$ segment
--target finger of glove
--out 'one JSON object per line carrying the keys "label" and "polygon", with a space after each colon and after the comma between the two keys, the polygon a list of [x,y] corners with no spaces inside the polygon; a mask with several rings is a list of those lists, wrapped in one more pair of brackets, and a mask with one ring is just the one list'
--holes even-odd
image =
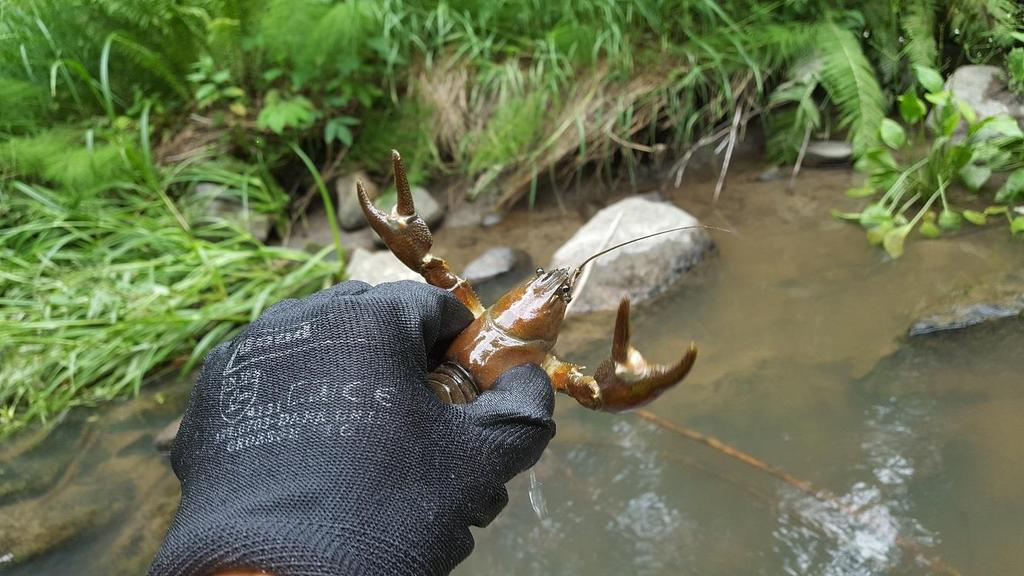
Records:
{"label": "finger of glove", "polygon": [[402,302],[406,313],[416,315],[419,320],[423,342],[428,357],[434,365],[441,361],[449,343],[474,320],[473,315],[466,307],[447,291],[424,283],[407,280],[397,282],[383,283],[373,288],[367,295],[380,297],[396,302]]}
{"label": "finger of glove", "polygon": [[508,370],[499,377],[492,389],[484,392],[475,400],[463,408],[469,419],[475,426],[484,441],[498,457],[493,464],[505,480],[532,466],[540,457],[555,432],[555,425],[552,417],[554,405],[554,394],[549,377],[540,367],[534,364],[526,364]]}

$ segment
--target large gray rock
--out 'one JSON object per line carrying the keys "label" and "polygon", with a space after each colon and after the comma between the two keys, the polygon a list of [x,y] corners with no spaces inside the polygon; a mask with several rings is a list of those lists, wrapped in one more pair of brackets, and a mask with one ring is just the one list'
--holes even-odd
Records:
{"label": "large gray rock", "polygon": [[1017,317],[1024,313],[1024,272],[1014,272],[999,282],[973,287],[965,292],[956,294],[951,300],[933,309],[913,322],[908,332],[911,337],[940,332],[953,331],[1006,318]]}
{"label": "large gray rock", "polygon": [[[616,309],[621,298],[628,295],[635,303],[646,300],[666,290],[704,257],[714,244],[706,230],[697,228],[663,235],[625,246],[599,258],[588,266],[593,269],[583,275],[586,280],[570,308],[569,313],[581,313],[596,310]],[[616,203],[601,210],[554,254],[551,268],[578,266],[589,256],[614,245],[648,234],[677,227],[700,225],[696,218],[672,204],[634,197]]]}
{"label": "large gray rock", "polygon": [[463,278],[470,282],[483,302],[488,305],[492,303],[509,290],[524,279],[530,276],[534,269],[532,259],[529,254],[522,250],[506,247],[496,247],[490,249],[467,265],[463,274]]}
{"label": "large gray rock", "polygon": [[336,179],[334,184],[337,201],[337,216],[339,224],[343,230],[353,231],[363,228],[368,225],[357,198],[356,191],[356,181],[361,180],[371,200],[376,199],[379,194],[378,186],[361,170]]}
{"label": "large gray rock", "polygon": [[408,268],[388,250],[370,252],[360,249],[355,249],[346,268],[347,279],[358,280],[374,285],[382,283],[403,280],[413,280],[423,282],[422,277]]}
{"label": "large gray rock", "polygon": [[1010,92],[1005,82],[1003,69],[995,66],[979,65],[966,65],[956,69],[946,82],[947,89],[957,98],[971,105],[980,119],[1001,114],[1006,114],[1016,118],[1019,122],[1024,121],[1024,97]]}

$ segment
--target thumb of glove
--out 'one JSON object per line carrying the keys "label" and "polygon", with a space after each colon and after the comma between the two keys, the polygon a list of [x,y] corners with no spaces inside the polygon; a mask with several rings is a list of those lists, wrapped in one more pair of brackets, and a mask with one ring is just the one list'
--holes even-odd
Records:
{"label": "thumb of glove", "polygon": [[555,424],[552,418],[554,403],[554,392],[548,375],[537,364],[525,364],[507,370],[497,380],[493,388],[484,392],[475,400],[463,408],[497,458],[493,463],[499,476],[505,481],[534,465],[555,433]]}

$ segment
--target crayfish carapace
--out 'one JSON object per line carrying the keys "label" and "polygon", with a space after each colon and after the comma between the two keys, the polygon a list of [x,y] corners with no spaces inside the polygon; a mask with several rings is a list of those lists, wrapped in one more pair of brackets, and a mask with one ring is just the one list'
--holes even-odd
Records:
{"label": "crayfish carapace", "polygon": [[617,312],[611,356],[599,365],[593,376],[583,374],[581,366],[560,360],[551,353],[584,266],[600,255],[634,241],[695,226],[662,231],[598,252],[576,267],[545,271],[539,268],[536,274],[501,297],[490,307],[485,309],[471,286],[452,272],[445,261],[431,254],[432,236],[426,223],[416,213],[409,184],[399,152],[391,151],[397,191],[397,203],[390,215],[374,206],[361,183],[357,181],[357,194],[364,213],[370,225],[396,257],[432,285],[449,291],[474,314],[475,319],[447,348],[445,361],[427,378],[439,398],[448,403],[465,403],[473,400],[481,390],[488,390],[506,369],[525,363],[540,364],[549,375],[555,390],[568,394],[585,407],[597,410],[620,411],[646,404],[685,378],[696,360],[697,348],[692,342],[679,363],[669,366],[648,363],[630,343],[629,299],[622,299]]}

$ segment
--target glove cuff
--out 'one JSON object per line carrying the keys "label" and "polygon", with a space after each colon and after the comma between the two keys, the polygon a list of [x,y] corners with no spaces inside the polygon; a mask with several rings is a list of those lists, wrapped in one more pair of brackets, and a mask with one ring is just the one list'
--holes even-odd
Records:
{"label": "glove cuff", "polygon": [[202,525],[202,529],[173,526],[150,569],[149,576],[211,576],[217,572],[232,569],[257,569],[269,572],[275,576],[333,576],[355,574],[376,574],[415,575],[436,573],[438,568],[394,541],[381,542],[388,539],[353,526],[337,524],[295,523],[283,522],[275,519]]}

